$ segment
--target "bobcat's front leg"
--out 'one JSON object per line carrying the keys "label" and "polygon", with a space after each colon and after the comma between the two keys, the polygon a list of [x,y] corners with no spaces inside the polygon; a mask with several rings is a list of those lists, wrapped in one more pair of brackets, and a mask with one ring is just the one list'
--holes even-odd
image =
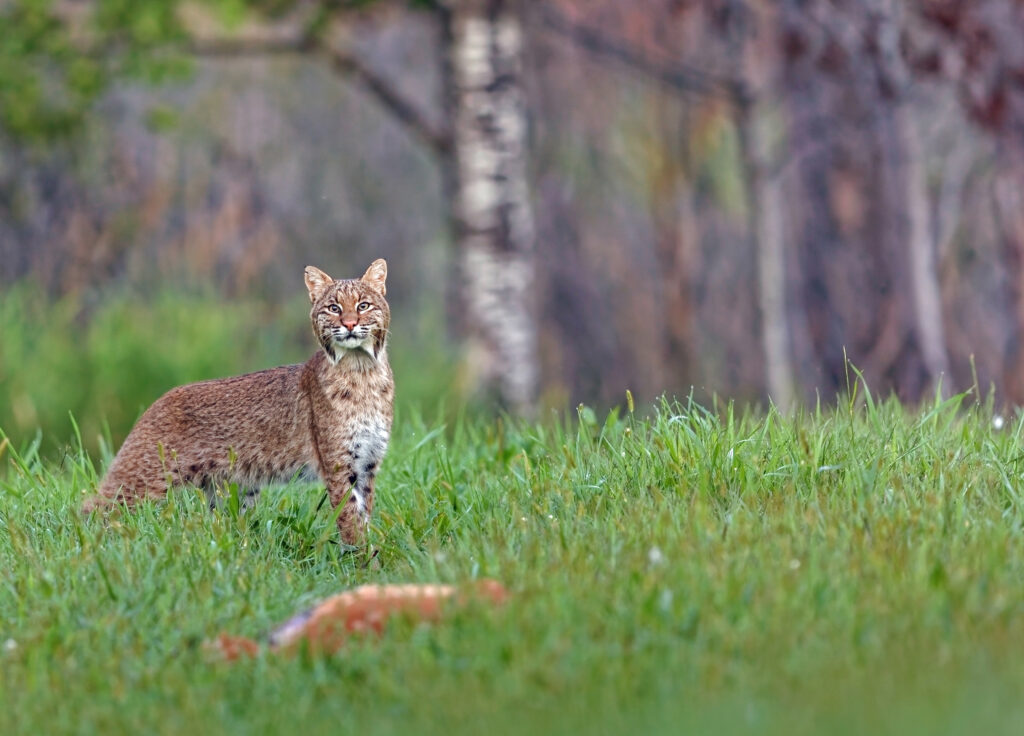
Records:
{"label": "bobcat's front leg", "polygon": [[348,496],[338,517],[337,522],[342,542],[349,545],[361,546],[365,541],[366,531],[369,525],[373,502],[372,478],[369,482],[362,484],[358,481],[352,484]]}
{"label": "bobcat's front leg", "polygon": [[360,546],[364,543],[373,503],[373,490],[375,467],[360,466],[356,460],[349,455],[334,465],[327,483],[327,490],[332,506],[338,514],[337,523],[342,542],[347,545]]}

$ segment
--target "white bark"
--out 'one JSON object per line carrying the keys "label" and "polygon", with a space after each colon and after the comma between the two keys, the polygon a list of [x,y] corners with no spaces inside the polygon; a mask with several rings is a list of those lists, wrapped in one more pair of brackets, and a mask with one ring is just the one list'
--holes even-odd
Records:
{"label": "white bark", "polygon": [[772,400],[780,409],[787,410],[793,402],[794,371],[792,366],[786,298],[787,282],[783,238],[781,189],[777,173],[766,169],[764,164],[767,154],[765,122],[755,119],[753,126],[753,146],[761,170],[751,186],[756,190],[753,221],[757,242],[758,275],[759,293],[762,318],[762,340],[766,361],[767,383]]}
{"label": "white bark", "polygon": [[514,411],[529,412],[536,397],[538,377],[537,337],[531,294],[534,277],[534,226],[526,174],[526,122],[522,86],[522,28],[510,1],[485,3],[469,0],[452,4],[452,56],[454,119],[456,225],[464,280],[464,293],[470,328],[470,353],[484,357],[478,367],[479,383],[495,388],[501,400]]}
{"label": "white bark", "polygon": [[747,184],[750,230],[757,263],[758,300],[761,319],[761,346],[765,360],[765,381],[768,396],[776,406],[785,411],[794,402],[794,369],[792,363],[786,295],[787,285],[782,215],[783,207],[778,168],[771,165],[773,154],[770,139],[770,119],[767,103],[762,101],[749,103],[738,115],[739,132],[743,151]]}
{"label": "white bark", "polygon": [[746,186],[749,232],[757,269],[757,299],[761,323],[761,349],[764,357],[765,391],[774,405],[784,411],[793,405],[795,390],[795,370],[793,365],[790,324],[786,296],[788,287],[783,227],[783,207],[779,161],[782,145],[781,122],[772,101],[779,74],[779,61],[772,34],[764,31],[777,25],[776,11],[768,4],[757,4],[755,10],[761,32],[746,40],[736,51],[734,77],[741,82],[741,94],[736,97],[737,108],[736,119]]}

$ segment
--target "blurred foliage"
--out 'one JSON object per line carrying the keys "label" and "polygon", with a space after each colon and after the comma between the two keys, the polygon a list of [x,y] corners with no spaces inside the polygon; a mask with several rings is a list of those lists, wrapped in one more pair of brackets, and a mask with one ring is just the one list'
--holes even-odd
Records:
{"label": "blurred foliage", "polygon": [[0,7],[0,90],[0,130],[15,139],[36,142],[70,134],[80,127],[94,102],[116,76],[127,76],[154,82],[181,77],[189,68],[186,60],[169,51],[183,36],[176,18],[177,0],[100,0],[90,6],[57,3],[52,0],[15,0]]}
{"label": "blurred foliage", "polygon": [[[71,414],[76,418],[85,446],[95,452],[103,438],[116,449],[140,413],[165,391],[184,383],[238,374],[305,360],[313,351],[306,298],[300,297],[278,307],[252,299],[228,301],[207,294],[168,290],[144,297],[124,293],[105,297],[99,305],[89,307],[77,298],[66,297],[52,304],[47,293],[27,283],[0,294],[0,395],[0,428],[20,447],[39,431],[59,443],[72,437]],[[437,405],[452,384],[451,362],[443,344],[428,338],[439,330],[422,330],[426,342],[418,345],[415,335],[400,335],[398,354],[391,359],[399,382],[398,400],[401,406],[412,404]]]}
{"label": "blurred foliage", "polygon": [[[78,132],[97,99],[119,76],[155,83],[185,78],[193,68],[187,52],[188,33],[179,15],[184,0],[97,0],[91,3],[62,3],[57,0],[12,0],[0,6],[0,133],[20,141],[37,143]],[[203,6],[229,30],[251,16],[276,17],[296,9],[295,0],[205,0]],[[340,2],[321,2],[309,16],[308,33],[317,34],[332,14],[371,5],[378,0],[344,0]],[[434,0],[410,0],[409,7],[435,7]]]}

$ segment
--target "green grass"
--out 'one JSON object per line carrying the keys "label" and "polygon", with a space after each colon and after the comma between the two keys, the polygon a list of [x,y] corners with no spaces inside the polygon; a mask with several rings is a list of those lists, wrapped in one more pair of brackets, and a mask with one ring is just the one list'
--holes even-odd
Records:
{"label": "green grass", "polygon": [[[315,486],[270,489],[250,515],[209,514],[196,494],[182,493],[109,523],[79,519],[75,507],[97,478],[88,458],[74,450],[59,460],[41,460],[32,447],[5,453],[0,493],[0,733],[359,733],[363,734],[660,733],[895,734],[1018,733],[1024,720],[1024,549],[1020,417],[996,430],[990,409],[957,399],[912,412],[895,403],[854,402],[792,417],[666,403],[648,419],[611,414],[602,424],[586,409],[578,421],[426,423],[404,412],[379,482],[379,502],[371,534],[381,565],[365,568],[358,556],[339,556],[330,517]],[[316,599],[361,583],[391,581],[466,581],[486,576],[506,582],[513,598],[499,611],[470,607],[431,627],[398,622],[381,637],[354,640],[334,657],[268,655],[231,665],[208,658],[198,643],[221,631],[256,636]]]}

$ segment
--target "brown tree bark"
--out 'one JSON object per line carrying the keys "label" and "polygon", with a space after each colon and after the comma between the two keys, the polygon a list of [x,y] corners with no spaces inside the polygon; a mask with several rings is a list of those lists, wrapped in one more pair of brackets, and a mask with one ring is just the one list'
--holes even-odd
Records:
{"label": "brown tree bark", "polygon": [[1004,270],[1006,311],[1009,317],[1009,323],[1003,355],[1003,384],[1006,400],[1017,405],[1024,404],[1024,346],[1021,341],[1024,336],[1024,172],[1024,141],[1003,140],[1003,164],[993,180],[993,205],[999,229],[1000,245],[1000,258]]}
{"label": "brown tree bark", "polygon": [[894,112],[894,124],[905,154],[905,165],[902,173],[906,190],[907,222],[907,240],[916,332],[925,366],[932,386],[948,397],[951,389],[950,363],[945,338],[941,291],[936,263],[937,237],[933,230],[930,218],[926,176],[922,151],[909,104],[903,101]]}
{"label": "brown tree bark", "polygon": [[948,396],[951,380],[949,359],[945,341],[941,292],[936,265],[936,239],[930,218],[924,156],[913,115],[910,74],[901,45],[906,19],[903,7],[894,0],[867,0],[867,7],[873,15],[876,29],[874,46],[880,86],[892,103],[892,129],[897,152],[894,163],[902,180],[906,210],[906,237],[914,319],[914,332],[931,388],[936,388]]}
{"label": "brown tree bark", "polygon": [[818,387],[825,396],[847,388],[847,359],[863,373],[873,392],[894,392],[906,400],[921,399],[948,368],[941,317],[941,304],[927,209],[923,168],[906,108],[906,73],[899,55],[899,18],[895,6],[886,0],[862,0],[837,8],[812,2],[814,12],[787,12],[783,46],[787,53],[786,94],[791,116],[801,226],[797,238],[801,279],[800,297],[808,332],[806,361],[821,367],[805,371],[803,383]]}

